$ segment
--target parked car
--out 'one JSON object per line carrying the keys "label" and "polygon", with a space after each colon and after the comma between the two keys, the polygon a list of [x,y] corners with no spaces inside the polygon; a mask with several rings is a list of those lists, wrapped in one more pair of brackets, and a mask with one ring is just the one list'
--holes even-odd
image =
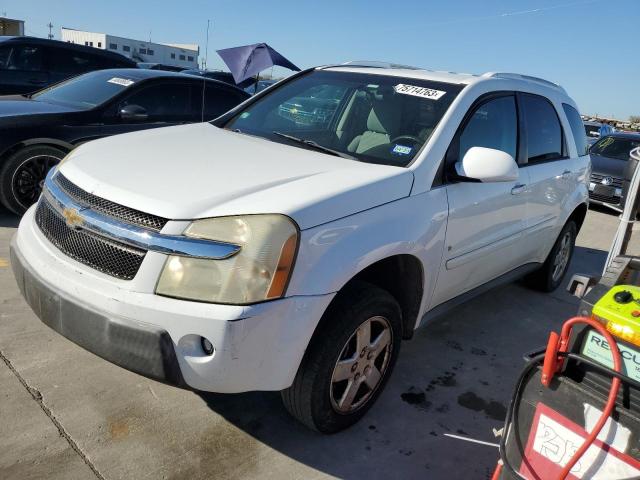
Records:
{"label": "parked car", "polygon": [[59,41],[29,37],[0,37],[0,95],[30,93],[73,76],[92,71],[113,68],[132,68],[136,66],[135,62],[117,53],[86,46]]}
{"label": "parked car", "polygon": [[593,121],[584,121],[585,131],[590,145],[594,144],[598,140],[600,136],[600,131],[603,124],[599,122]]}
{"label": "parked car", "polygon": [[13,212],[21,214],[39,198],[42,183],[48,171],[76,146],[90,140],[121,133],[213,119],[250,97],[240,89],[219,82],[165,71],[131,69],[117,69],[91,72],[65,81],[31,95],[0,97],[0,202]]}
{"label": "parked car", "polygon": [[252,94],[258,93],[267,88],[275,84],[278,80],[269,79],[267,80],[259,80],[256,87],[254,80],[250,85],[244,87],[244,89],[247,93]]}
{"label": "parked car", "polygon": [[592,165],[592,172],[589,187],[589,196],[592,203],[607,206],[619,211],[624,208],[625,194],[623,182],[630,157],[630,152],[640,146],[640,133],[615,133],[603,137],[592,146],[590,150]]}
{"label": "parked car", "polygon": [[184,72],[186,68],[172,65],[167,65],[159,63],[145,62],[138,62],[137,65],[138,68],[156,70],[170,71],[177,72]]}
{"label": "parked car", "polygon": [[[23,295],[42,321],[76,343],[110,361],[144,375],[194,389],[227,393],[254,390],[280,390],[288,411],[307,426],[322,432],[335,432],[357,422],[373,404],[389,378],[403,341],[412,337],[414,330],[477,294],[526,274],[530,286],[548,292],[560,286],[571,260],[575,239],[587,212],[589,159],[583,124],[573,101],[561,87],[538,78],[503,73],[476,75],[347,65],[310,69],[290,77],[211,122],[135,133],[90,142],[76,149],[47,177],[42,199],[25,214],[11,246],[11,262]],[[314,122],[298,122],[281,113],[283,105],[319,94],[319,90],[330,92],[338,107]]]}
{"label": "parked car", "polygon": [[230,72],[218,71],[213,71],[194,69],[187,69],[182,71],[182,73],[203,77],[220,81],[224,82],[228,84],[236,86],[236,84],[232,74]]}

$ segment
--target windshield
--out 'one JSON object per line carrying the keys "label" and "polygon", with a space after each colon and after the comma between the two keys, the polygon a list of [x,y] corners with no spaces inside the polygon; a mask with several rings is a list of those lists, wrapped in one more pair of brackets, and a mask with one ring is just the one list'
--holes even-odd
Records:
{"label": "windshield", "polygon": [[[311,144],[316,144],[334,153],[366,162],[406,167],[425,143],[450,105],[462,88],[458,85],[408,78],[356,73],[329,71],[315,71],[285,84],[240,112],[226,124],[225,128],[304,148],[313,148]],[[309,141],[305,144],[295,139]]]}
{"label": "windshield", "polygon": [[30,98],[34,100],[47,102],[87,110],[98,106],[134,84],[136,80],[116,71],[103,70],[88,73],[60,83],[36,93]]}
{"label": "windshield", "polygon": [[629,160],[630,152],[634,149],[640,147],[640,140],[633,140],[629,139],[612,137],[610,136],[602,139],[592,146],[590,153],[596,154],[605,157],[613,158],[626,161]]}
{"label": "windshield", "polygon": [[588,137],[589,136],[599,136],[599,134],[600,126],[590,125],[585,125],[585,131]]}

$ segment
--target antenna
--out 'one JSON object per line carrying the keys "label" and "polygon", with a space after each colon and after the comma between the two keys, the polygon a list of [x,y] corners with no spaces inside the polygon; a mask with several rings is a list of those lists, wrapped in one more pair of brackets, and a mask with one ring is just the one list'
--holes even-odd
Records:
{"label": "antenna", "polygon": [[206,70],[207,66],[208,55],[209,37],[210,21],[208,18],[207,23],[206,37],[205,52],[205,58],[203,64],[203,70]]}
{"label": "antenna", "polygon": [[50,21],[47,25],[47,26],[49,29],[48,39],[50,39],[50,40],[54,38],[54,36],[52,32],[52,30],[54,26]]}

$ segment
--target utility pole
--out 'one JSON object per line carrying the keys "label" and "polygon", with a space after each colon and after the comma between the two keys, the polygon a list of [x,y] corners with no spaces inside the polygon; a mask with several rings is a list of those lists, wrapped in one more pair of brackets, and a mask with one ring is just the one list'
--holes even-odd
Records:
{"label": "utility pole", "polygon": [[54,37],[52,30],[54,26],[50,21],[49,24],[47,26],[49,29],[48,39],[53,39]]}
{"label": "utility pole", "polygon": [[210,20],[208,18],[207,22],[206,39],[205,52],[205,56],[203,64],[203,70],[206,70],[207,66],[208,55],[209,37]]}

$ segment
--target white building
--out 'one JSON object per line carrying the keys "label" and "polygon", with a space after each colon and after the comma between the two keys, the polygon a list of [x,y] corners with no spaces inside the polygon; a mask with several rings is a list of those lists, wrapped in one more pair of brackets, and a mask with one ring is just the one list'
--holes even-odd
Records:
{"label": "white building", "polygon": [[0,17],[0,36],[24,36],[24,21],[22,20],[12,19],[4,17]]}
{"label": "white building", "polygon": [[188,68],[198,68],[199,45],[163,44],[136,40],[100,33],[83,31],[62,27],[61,32],[61,39],[68,42],[113,51],[139,62],[157,63],[165,65]]}

